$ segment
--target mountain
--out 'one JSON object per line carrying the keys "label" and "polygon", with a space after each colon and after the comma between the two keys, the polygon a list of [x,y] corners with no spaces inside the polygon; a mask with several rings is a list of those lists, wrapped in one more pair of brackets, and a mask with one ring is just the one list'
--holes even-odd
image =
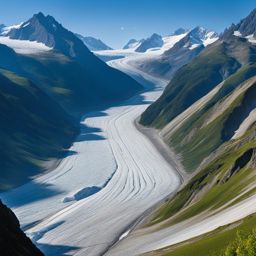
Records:
{"label": "mountain", "polygon": [[[0,120],[1,154],[2,172],[0,176],[0,190],[4,190],[21,184],[29,180],[35,175],[52,167],[63,154],[73,141],[74,137],[79,131],[79,122],[82,115],[87,111],[116,102],[131,96],[142,88],[137,82],[126,75],[109,67],[90,52],[80,39],[64,28],[51,17],[40,13],[35,15],[25,23],[5,29],[7,35],[0,37],[0,42],[4,42],[8,45],[0,45],[0,82],[0,95],[2,99],[0,105]],[[42,51],[42,46],[48,49]],[[40,49],[36,48],[40,44]],[[10,113],[7,117],[5,113]],[[16,39],[7,38],[11,37]]]}
{"label": "mountain", "polygon": [[4,24],[0,24],[0,34],[1,34],[3,30],[6,26]]}
{"label": "mountain", "polygon": [[99,39],[97,39],[93,37],[85,37],[79,34],[75,34],[82,42],[83,40],[83,42],[90,51],[95,51],[108,50],[112,50],[112,48],[108,46]]}
{"label": "mountain", "polygon": [[153,48],[162,47],[163,45],[163,40],[161,36],[155,33],[150,37],[148,38],[141,42],[141,43],[135,51],[138,52],[146,52],[148,49]]}
{"label": "mountain", "polygon": [[20,228],[19,222],[17,218],[12,211],[8,208],[0,201],[0,252],[1,256],[19,256],[23,255],[30,256],[41,256],[44,254],[39,250],[35,246],[30,240],[23,232]]}
{"label": "mountain", "polygon": [[126,49],[136,49],[144,40],[145,39],[140,40],[133,39],[129,40],[127,44],[123,47],[124,51]]}
{"label": "mountain", "polygon": [[[242,207],[242,203],[255,195],[255,188],[256,170],[255,166],[256,126],[256,44],[247,39],[253,31],[253,22],[255,27],[255,9],[250,15],[237,24],[225,30],[220,39],[206,48],[190,62],[178,70],[160,98],[145,111],[141,118],[141,123],[158,128],[162,137],[169,147],[176,153],[178,160],[190,178],[179,191],[176,196],[166,201],[156,212],[152,220],[151,225],[162,222],[166,225],[175,227],[185,225],[191,220],[199,222],[203,219],[210,218],[224,210],[229,209],[233,214],[231,206]],[[158,255],[165,255],[169,253],[175,255],[190,255],[193,247],[197,251],[202,249],[201,255],[221,255],[226,244],[219,242],[223,240],[232,243],[237,233],[250,232],[255,228],[255,213],[235,223],[217,229],[205,235],[184,243],[164,249]]]}
{"label": "mountain", "polygon": [[[186,31],[183,29],[179,29],[176,35],[169,36],[167,39],[176,43],[172,45],[160,55],[151,56],[147,59],[141,62],[137,62],[138,67],[144,71],[158,77],[163,77],[167,79],[171,79],[172,75],[181,67],[186,64],[196,56],[208,45],[214,42],[218,39],[217,33],[213,32],[201,27],[197,27],[186,33],[182,34],[179,33]],[[163,39],[166,40],[166,38]]]}
{"label": "mountain", "polygon": [[16,26],[10,27],[5,31],[3,35],[12,39],[33,41],[40,42],[53,49],[57,50],[67,56],[74,58],[89,57],[91,54],[80,39],[79,39],[71,32],[66,29],[51,16],[49,15],[46,16],[40,12],[34,15],[31,19]]}
{"label": "mountain", "polygon": [[228,28],[225,30],[222,36],[222,38],[226,39],[231,36],[236,35],[243,37],[254,36],[256,39],[256,25],[255,27],[256,21],[256,9],[254,9],[247,17],[243,19],[237,24],[233,24]]}
{"label": "mountain", "polygon": [[176,29],[172,35],[177,35],[186,34],[184,33],[188,32],[188,30],[183,28],[178,28],[177,31]]}
{"label": "mountain", "polygon": [[[0,59],[0,65],[4,68],[10,68],[10,70],[28,78],[33,81],[45,92],[56,100],[64,109],[72,114],[81,115],[85,110],[111,103],[127,98],[143,88],[134,80],[121,72],[110,67],[100,60],[92,53],[88,49],[81,40],[71,32],[66,29],[52,17],[39,13],[34,15],[31,19],[17,26],[13,26],[0,38],[0,42],[4,43],[13,48],[16,52],[12,54],[12,59],[13,65],[10,65],[10,59]],[[31,47],[37,50],[31,53]],[[26,46],[30,51],[21,48]],[[19,45],[15,48],[14,43]]]}
{"label": "mountain", "polygon": [[0,69],[0,96],[1,100],[0,107],[0,136],[1,140],[0,157],[1,165],[0,186],[0,190],[5,190],[20,185],[29,180],[39,172],[44,171],[54,163],[54,159],[60,159],[70,146],[75,136],[79,131],[79,127],[71,117],[67,115],[61,107],[34,84],[28,80],[4,69]]}
{"label": "mountain", "polygon": [[251,52],[256,50],[248,42],[237,37],[233,37],[232,40],[226,41],[220,40],[207,48],[196,58],[188,64],[184,66],[176,72],[173,78],[161,97],[152,105],[149,108],[142,116],[142,122],[147,125],[155,125],[158,127],[162,127],[168,123],[174,118],[190,106],[196,101],[205,95],[217,85],[234,73],[244,65],[249,64],[253,55]]}

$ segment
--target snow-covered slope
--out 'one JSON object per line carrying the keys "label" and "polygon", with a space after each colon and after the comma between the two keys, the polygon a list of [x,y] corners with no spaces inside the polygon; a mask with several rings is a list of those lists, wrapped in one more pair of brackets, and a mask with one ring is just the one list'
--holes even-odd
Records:
{"label": "snow-covered slope", "polygon": [[52,48],[47,46],[44,44],[40,42],[27,40],[22,40],[12,39],[8,37],[8,35],[12,30],[24,28],[28,25],[28,23],[22,22],[22,23],[15,25],[8,26],[2,25],[0,25],[0,44],[2,44],[6,45],[11,48],[16,52],[22,54],[39,54],[43,52],[52,50]]}
{"label": "snow-covered slope", "polygon": [[152,36],[145,40],[139,40],[131,39],[123,49],[110,51],[103,51],[95,52],[101,59],[109,61],[109,60],[119,58],[130,56],[131,60],[129,64],[134,66],[142,71],[157,77],[166,79],[170,79],[176,70],[187,63],[201,52],[204,48],[218,40],[218,35],[214,32],[201,27],[197,27],[188,31],[184,29],[179,29],[170,35],[161,37],[161,41],[158,35]]}
{"label": "snow-covered slope", "polygon": [[53,49],[49,47],[42,43],[39,43],[35,41],[23,40],[19,40],[11,39],[7,37],[0,36],[0,44],[2,44],[6,45],[11,48],[16,52],[22,54],[39,54],[48,51],[52,50]]}

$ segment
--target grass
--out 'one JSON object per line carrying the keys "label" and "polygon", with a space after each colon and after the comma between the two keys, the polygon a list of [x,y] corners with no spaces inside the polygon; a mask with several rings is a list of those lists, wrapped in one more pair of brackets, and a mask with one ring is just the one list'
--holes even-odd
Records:
{"label": "grass", "polygon": [[[224,84],[221,91],[211,100],[207,104],[204,108],[198,111],[187,120],[173,135],[170,139],[170,145],[174,147],[176,152],[182,155],[184,168],[189,172],[194,171],[203,160],[206,157],[220,146],[224,142],[230,139],[233,132],[243,120],[249,111],[250,107],[247,107],[249,100],[247,100],[249,93],[254,93],[252,88],[252,92],[248,93],[246,100],[245,97],[246,92],[242,94],[231,104],[227,110],[206,126],[204,124],[208,117],[212,115],[212,110],[216,104],[226,99],[240,83],[245,78],[249,77],[254,74],[256,74],[256,68],[254,67],[248,66],[229,78]],[[253,99],[250,99],[250,104],[253,104]]]}
{"label": "grass", "polygon": [[[253,136],[255,128],[255,124],[244,136],[236,140],[228,142],[222,146],[221,152],[213,160],[188,182],[188,184],[172,199],[168,201],[159,208],[154,217],[150,225],[169,219],[168,223],[164,224],[169,226],[209,210],[216,210],[220,207],[234,200],[236,203],[251,195],[253,190],[243,195],[242,193],[244,189],[254,184],[256,180],[256,171],[253,166],[254,156],[252,155],[250,159],[245,159],[246,153],[252,149],[255,151],[256,145],[256,140]],[[239,165],[241,162],[244,158],[245,163]],[[234,173],[230,174],[235,167],[236,169]],[[192,200],[197,196],[199,200]]]}
{"label": "grass", "polygon": [[227,245],[235,240],[238,231],[242,232],[249,233],[256,227],[256,214],[249,216],[242,220],[232,224],[221,227],[211,232],[183,243],[162,249],[161,250],[146,254],[144,254],[148,256],[152,255],[157,256],[203,256],[220,255]]}
{"label": "grass", "polygon": [[[246,42],[238,39],[234,39],[234,42],[220,42],[209,47],[202,52],[199,56],[195,58],[188,64],[179,69],[175,74],[169,85],[166,88],[162,96],[143,113],[141,119],[141,123],[146,126],[153,126],[157,128],[162,128],[179,114],[181,113],[199,99],[205,95],[210,91],[218,84],[229,76],[235,73],[241,66],[239,58],[234,58],[233,52],[237,49],[247,56],[244,60],[245,65],[250,63],[250,60],[248,56],[250,45]],[[238,77],[234,78],[238,81]],[[241,80],[244,79],[241,75]]]}
{"label": "grass", "polygon": [[50,159],[58,158],[62,156],[65,148],[69,147],[78,129],[71,117],[66,114],[60,106],[38,88],[37,86],[27,79],[5,70],[0,69],[0,137],[1,141],[0,154],[1,167],[0,176],[0,190],[5,190],[20,185],[29,180],[35,175],[44,170],[46,161]]}

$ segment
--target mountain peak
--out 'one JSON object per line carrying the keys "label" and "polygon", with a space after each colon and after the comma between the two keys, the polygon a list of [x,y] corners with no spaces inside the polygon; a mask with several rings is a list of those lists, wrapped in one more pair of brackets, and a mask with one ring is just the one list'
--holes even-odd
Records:
{"label": "mountain peak", "polygon": [[41,12],[39,12],[35,14],[34,13],[33,17],[40,18],[45,18],[46,16]]}
{"label": "mountain peak", "polygon": [[137,49],[136,48],[136,52],[146,52],[148,49],[153,48],[162,47],[164,43],[162,37],[156,33],[153,33],[150,37],[142,41],[141,42],[141,43]]}
{"label": "mountain peak", "polygon": [[175,30],[173,34],[174,35],[179,35],[183,34],[187,32],[187,29],[181,28],[179,28]]}
{"label": "mountain peak", "polygon": [[243,19],[237,24],[233,24],[223,32],[221,39],[227,39],[235,35],[239,35],[238,34],[242,37],[246,37],[254,35],[256,35],[256,8],[252,10],[248,16]]}
{"label": "mountain peak", "polygon": [[62,25],[55,20],[55,18],[49,15],[45,16],[41,11],[27,21],[15,26],[12,26],[7,29],[3,35],[9,37],[10,39],[23,40],[34,41],[45,44],[47,46],[56,50],[57,50],[70,57],[76,58],[83,55],[84,56],[90,54],[89,50],[87,48],[79,38],[71,32],[63,27]]}
{"label": "mountain peak", "polygon": [[75,34],[86,46],[89,50],[94,51],[111,50],[113,49],[107,45],[99,39],[93,38],[95,37],[87,36],[83,36],[79,34]]}

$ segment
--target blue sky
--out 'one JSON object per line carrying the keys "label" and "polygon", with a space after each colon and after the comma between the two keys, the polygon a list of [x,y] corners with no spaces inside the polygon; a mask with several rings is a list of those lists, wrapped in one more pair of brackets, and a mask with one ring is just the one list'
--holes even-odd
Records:
{"label": "blue sky", "polygon": [[101,39],[114,48],[122,47],[129,39],[134,38],[139,39],[150,35],[155,32],[164,35],[169,34],[177,28],[181,27],[190,28],[200,25],[220,32],[233,22],[236,23],[242,18],[246,16],[253,8],[256,8],[256,0],[39,0],[28,0],[24,1],[18,0],[3,1],[1,3],[1,15],[0,22],[8,25],[26,20],[34,14],[40,11],[53,16],[66,27],[74,32],[80,33],[84,35],[90,35]]}

